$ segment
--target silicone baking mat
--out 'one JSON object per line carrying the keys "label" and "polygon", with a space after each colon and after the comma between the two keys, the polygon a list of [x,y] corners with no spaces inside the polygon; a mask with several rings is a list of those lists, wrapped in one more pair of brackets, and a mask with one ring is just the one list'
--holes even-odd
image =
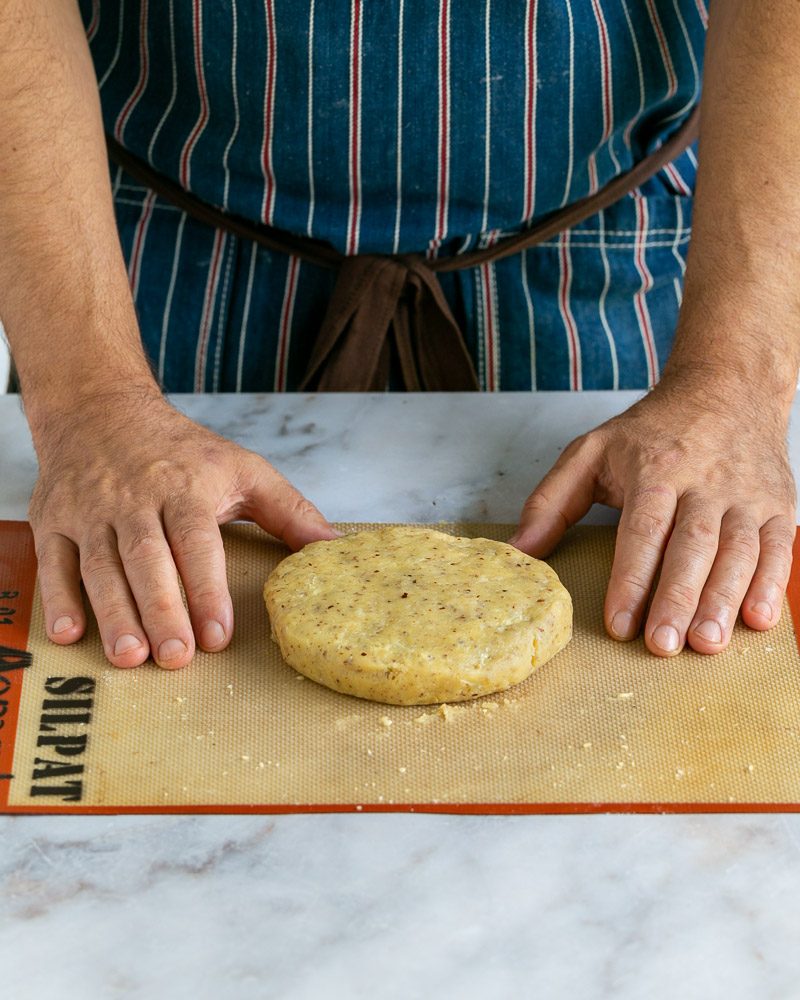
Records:
{"label": "silicone baking mat", "polygon": [[[282,661],[272,641],[262,595],[263,581],[287,550],[250,524],[224,528],[236,622],[235,638],[224,654],[199,654],[187,669],[167,673],[148,663],[134,670],[117,670],[106,664],[94,625],[75,647],[57,647],[44,638],[31,535],[25,522],[5,522],[0,531],[0,809],[13,813],[412,811],[491,813],[800,810],[800,656],[788,605],[778,628],[758,635],[739,625],[727,652],[710,658],[687,651],[668,661],[648,655],[640,639],[623,645],[607,638],[602,627],[603,595],[613,552],[614,529],[582,527],[572,530],[550,561],[575,599],[575,634],[567,648],[519,687],[463,705],[414,707],[380,705],[337,694],[300,677]],[[500,524],[439,525],[440,530],[503,539],[513,530]],[[796,575],[789,596],[797,619],[800,605]]]}

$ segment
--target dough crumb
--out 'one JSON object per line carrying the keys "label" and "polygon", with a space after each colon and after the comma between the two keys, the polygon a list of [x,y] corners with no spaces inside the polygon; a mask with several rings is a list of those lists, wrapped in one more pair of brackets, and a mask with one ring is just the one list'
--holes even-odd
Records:
{"label": "dough crumb", "polygon": [[379,721],[381,725],[385,727],[385,728],[389,728],[393,724],[393,720],[387,716],[382,716]]}
{"label": "dough crumb", "polygon": [[337,731],[343,731],[357,725],[361,718],[360,716],[354,714],[337,719],[334,724]]}
{"label": "dough crumb", "polygon": [[465,707],[450,705],[445,703],[440,706],[437,715],[445,721],[449,722],[464,714],[469,710]]}
{"label": "dough crumb", "polygon": [[418,724],[428,724],[436,717],[436,713],[424,713],[413,720]]}

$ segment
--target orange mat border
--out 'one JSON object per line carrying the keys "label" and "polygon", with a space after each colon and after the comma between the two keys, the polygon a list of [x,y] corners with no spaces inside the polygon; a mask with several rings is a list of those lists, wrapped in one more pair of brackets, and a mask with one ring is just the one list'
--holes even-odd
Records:
{"label": "orange mat border", "polygon": [[[0,597],[0,607],[13,604],[14,612],[10,622],[0,625],[0,645],[18,652],[27,652],[37,566],[33,536],[29,524],[24,521],[0,521],[0,559],[6,552],[9,563],[15,572],[10,592],[17,592],[18,596],[11,598]],[[8,798],[10,782],[1,777],[12,774],[20,702],[24,675],[24,669],[11,670],[6,674],[0,669],[7,684],[2,696],[6,703],[4,713],[0,721],[0,811],[8,811]]]}
{"label": "orange mat border", "polygon": [[466,815],[532,815],[665,814],[800,813],[800,803],[640,803],[632,802],[586,803],[452,803],[344,804],[288,805],[248,804],[181,806],[94,806],[54,808],[43,806],[8,806],[1,809],[4,814],[35,815],[271,815],[337,813],[396,813]]}
{"label": "orange mat border", "polygon": [[[7,801],[9,785],[0,782],[0,812],[7,814],[32,815],[248,815],[270,815],[336,813],[406,813],[472,815],[586,815],[619,813],[644,814],[800,813],[800,803],[647,803],[625,802],[576,803],[563,802],[535,803],[436,803],[272,805],[267,804],[139,806],[78,806],[55,809],[47,806],[10,806]],[[0,521],[0,552],[9,547],[20,546],[16,562],[22,600],[18,605],[14,622],[0,631],[0,643],[21,651],[27,650],[36,572],[36,563],[33,537],[27,521]],[[0,774],[10,772],[13,757],[18,709],[23,677],[22,671],[13,671],[9,688],[5,693],[8,704],[0,744]],[[800,525],[793,544],[793,565],[787,589],[787,601],[800,654]],[[11,730],[10,735],[3,732],[7,727]]]}

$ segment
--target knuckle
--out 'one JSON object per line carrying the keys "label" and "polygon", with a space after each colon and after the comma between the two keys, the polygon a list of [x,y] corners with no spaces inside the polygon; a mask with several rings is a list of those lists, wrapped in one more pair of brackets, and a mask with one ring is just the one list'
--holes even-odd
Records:
{"label": "knuckle", "polygon": [[543,492],[537,490],[526,499],[523,505],[523,509],[528,512],[534,512],[548,511],[552,509],[553,505]]}
{"label": "knuckle", "polygon": [[171,595],[165,591],[160,591],[155,594],[144,604],[143,611],[146,618],[159,617],[166,617],[176,612],[179,602]]}
{"label": "knuckle", "polygon": [[599,444],[596,433],[588,432],[572,440],[566,447],[562,453],[562,459],[569,459],[578,458],[589,463],[593,460],[599,449]]}
{"label": "knuckle", "polygon": [[685,453],[683,449],[677,446],[673,445],[665,448],[652,451],[648,454],[648,459],[652,466],[660,471],[672,470],[679,467],[685,459]]}
{"label": "knuckle", "polygon": [[109,587],[95,594],[92,601],[99,624],[107,629],[133,630],[128,624],[132,620],[131,610],[127,602],[117,593],[113,592]]}
{"label": "knuckle", "polygon": [[112,552],[106,540],[93,540],[82,545],[80,553],[80,562],[82,574],[86,577],[92,577],[104,575],[115,567],[115,560]]}
{"label": "knuckle", "polygon": [[712,607],[717,608],[721,607],[728,608],[738,608],[741,604],[742,598],[742,594],[739,589],[729,583],[720,582],[715,585],[713,589],[705,596]]}
{"label": "knuckle", "polygon": [[162,547],[162,540],[151,525],[135,525],[129,528],[129,533],[123,545],[120,546],[120,555],[124,562],[149,562],[160,554]]}
{"label": "knuckle", "polygon": [[191,604],[196,608],[218,608],[222,603],[227,601],[227,594],[222,588],[211,583],[202,583],[195,586],[189,591],[188,596]]}
{"label": "knuckle", "polygon": [[618,581],[618,586],[628,593],[633,593],[637,595],[647,595],[651,588],[653,581],[630,571],[621,575]]}
{"label": "knuckle", "polygon": [[664,514],[649,511],[639,506],[635,506],[626,519],[626,531],[636,539],[650,546],[662,544],[669,533],[671,526],[671,519]]}
{"label": "knuckle", "polygon": [[59,544],[59,538],[57,534],[48,532],[35,538],[35,547],[38,567],[40,572],[48,573],[59,570],[63,564],[63,553]]}
{"label": "knuckle", "polygon": [[786,524],[776,525],[771,527],[770,531],[766,533],[762,541],[762,547],[770,552],[770,554],[775,555],[789,561],[791,560],[795,538],[795,531],[787,522]]}
{"label": "knuckle", "polygon": [[180,521],[172,531],[172,540],[175,545],[185,552],[203,551],[207,550],[210,543],[214,540],[214,536],[217,530],[215,521],[210,523],[208,516],[203,517],[194,517]]}
{"label": "knuckle", "polygon": [[693,517],[685,522],[681,528],[682,539],[692,544],[694,548],[701,550],[716,549],[719,537],[718,527],[711,521],[704,517]]}
{"label": "knuckle", "polygon": [[318,516],[317,508],[307,499],[303,495],[299,495],[293,499],[289,507],[289,516],[287,520],[289,522],[310,517],[314,517]]}
{"label": "knuckle", "polygon": [[720,540],[720,550],[727,554],[734,556],[737,562],[755,564],[758,558],[760,547],[757,529],[736,528],[731,531],[726,531]]}
{"label": "knuckle", "polygon": [[62,587],[58,586],[50,589],[45,581],[41,587],[42,595],[42,605],[45,610],[54,609],[58,611],[72,609],[76,604],[75,595],[71,593]]}
{"label": "knuckle", "polygon": [[694,587],[676,580],[669,583],[664,588],[661,596],[664,602],[679,612],[692,614],[697,606],[699,596]]}

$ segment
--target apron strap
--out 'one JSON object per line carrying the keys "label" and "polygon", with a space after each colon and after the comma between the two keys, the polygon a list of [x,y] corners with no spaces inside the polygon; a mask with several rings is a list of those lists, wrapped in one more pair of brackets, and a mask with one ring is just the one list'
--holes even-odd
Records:
{"label": "apron strap", "polygon": [[545,219],[486,248],[428,261],[422,254],[345,256],[328,244],[239,217],[202,201],[127,151],[111,135],[105,135],[110,158],[140,182],[196,219],[277,252],[293,255],[319,266],[339,269],[337,280],[300,389],[328,391],[385,391],[394,349],[406,390],[466,391],[479,389],[477,376],[464,340],[443,293],[436,273],[475,267],[504,258],[534,246],[596,214],[636,188],[683,152],[698,137],[700,112],[698,104],[677,132],[630,170],[618,176],[594,194],[549,215]]}

